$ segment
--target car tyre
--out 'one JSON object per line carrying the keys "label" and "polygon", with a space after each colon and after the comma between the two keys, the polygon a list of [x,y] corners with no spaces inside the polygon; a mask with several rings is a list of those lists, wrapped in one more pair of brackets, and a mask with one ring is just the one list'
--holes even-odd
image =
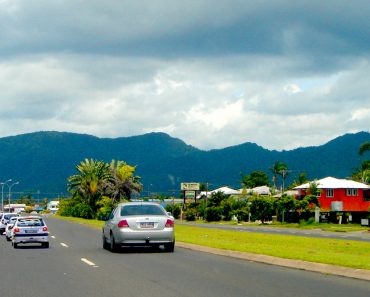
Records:
{"label": "car tyre", "polygon": [[42,247],[47,248],[49,248],[49,242],[44,242],[46,243],[42,243]]}
{"label": "car tyre", "polygon": [[11,239],[7,236],[6,235],[6,240],[9,241],[11,241]]}
{"label": "car tyre", "polygon": [[110,239],[110,248],[111,252],[117,252],[118,250],[118,246],[115,242],[115,240],[113,235],[111,232]]}
{"label": "car tyre", "polygon": [[102,235],[102,239],[103,249],[109,250],[110,248],[110,246],[106,240],[104,233]]}
{"label": "car tyre", "polygon": [[13,247],[14,249],[18,248],[18,244],[17,243],[13,243]]}
{"label": "car tyre", "polygon": [[166,244],[164,246],[166,252],[174,252],[175,242],[174,240],[174,242]]}

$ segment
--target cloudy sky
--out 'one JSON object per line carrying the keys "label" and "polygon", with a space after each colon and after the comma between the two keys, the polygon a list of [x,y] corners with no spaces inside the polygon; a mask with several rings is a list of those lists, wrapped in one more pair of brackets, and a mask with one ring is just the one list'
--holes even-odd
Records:
{"label": "cloudy sky", "polygon": [[221,148],[246,142],[254,142],[266,148],[279,150],[322,144],[340,135],[351,132],[370,131],[370,10],[368,0],[345,1],[337,0],[316,1],[194,0],[183,1],[145,0],[139,1],[51,0],[0,0],[0,137],[44,130],[52,130],[85,133],[101,137],[117,137],[137,135],[155,131],[165,132],[201,149]]}

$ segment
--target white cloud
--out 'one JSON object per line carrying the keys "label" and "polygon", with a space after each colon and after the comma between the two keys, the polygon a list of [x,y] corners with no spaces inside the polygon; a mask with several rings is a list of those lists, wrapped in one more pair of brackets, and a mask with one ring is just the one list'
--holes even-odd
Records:
{"label": "white cloud", "polygon": [[149,1],[138,3],[127,1],[118,2],[82,1],[3,1],[0,6],[0,137],[39,130],[55,130],[87,133],[103,137],[129,136],[154,131],[164,131],[200,148],[211,149],[252,141],[271,149],[282,149],[321,144],[338,135],[354,131],[368,130],[370,103],[369,75],[370,71],[369,46],[366,38],[370,33],[370,21],[362,8],[367,3],[359,1],[349,7],[345,1],[337,1],[335,13],[330,4],[307,1],[297,4],[282,0],[268,4],[251,1],[216,1],[210,5],[208,1],[185,2]]}

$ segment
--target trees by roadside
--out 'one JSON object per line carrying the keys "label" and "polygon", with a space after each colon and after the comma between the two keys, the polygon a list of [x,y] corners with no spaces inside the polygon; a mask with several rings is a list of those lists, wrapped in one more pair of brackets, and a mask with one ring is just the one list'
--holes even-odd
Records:
{"label": "trees by roadside", "polygon": [[140,177],[135,174],[136,167],[128,165],[126,162],[113,160],[110,164],[100,161],[92,159],[86,159],[76,166],[77,173],[68,178],[68,189],[72,195],[72,198],[61,201],[59,208],[59,214],[67,216],[72,216],[86,218],[95,218],[99,216],[108,214],[114,205],[124,200],[130,200],[132,193],[140,193],[142,186],[140,182]]}

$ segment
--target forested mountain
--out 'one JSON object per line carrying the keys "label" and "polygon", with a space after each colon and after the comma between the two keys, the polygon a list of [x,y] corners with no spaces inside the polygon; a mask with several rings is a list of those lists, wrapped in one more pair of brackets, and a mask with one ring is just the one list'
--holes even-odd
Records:
{"label": "forested mountain", "polygon": [[291,171],[287,179],[287,185],[302,172],[306,172],[309,179],[331,176],[342,178],[350,176],[354,168],[358,167],[362,160],[357,153],[361,144],[370,140],[370,133],[364,132],[343,135],[321,146],[301,148],[287,151],[268,150],[253,143],[247,143],[222,149],[206,151],[200,150],[189,145],[180,140],[163,133],[151,133],[139,136],[115,138],[99,138],[89,135],[60,132],[36,132],[15,136],[0,138],[0,180],[4,181],[10,178],[21,183],[13,188],[14,192],[35,193],[39,190],[42,196],[49,196],[66,195],[67,178],[76,172],[74,167],[86,158],[91,158],[109,162],[113,159],[126,161],[129,165],[137,165],[137,174],[142,177],[144,191],[159,192],[173,192],[179,189],[180,182],[209,182],[211,188],[227,185],[236,188],[240,187],[241,173],[248,174],[254,170],[261,170],[271,175],[269,169],[277,160],[286,163]]}

